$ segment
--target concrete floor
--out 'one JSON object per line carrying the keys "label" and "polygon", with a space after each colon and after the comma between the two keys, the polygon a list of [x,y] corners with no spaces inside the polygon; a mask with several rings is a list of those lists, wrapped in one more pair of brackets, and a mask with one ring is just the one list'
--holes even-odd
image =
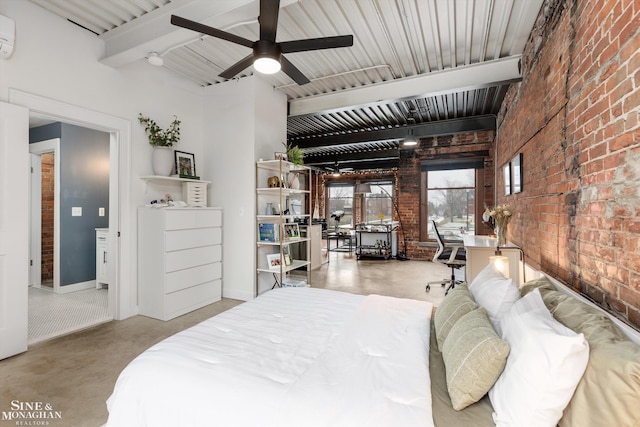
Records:
{"label": "concrete floor", "polygon": [[[123,321],[114,321],[75,333],[33,345],[27,352],[0,362],[0,413],[11,410],[11,401],[38,402],[50,405],[51,410],[61,412],[61,419],[47,420],[49,427],[84,426],[98,427],[105,423],[108,415],[105,402],[110,395],[119,373],[133,358],[150,346],[173,334],[241,303],[235,300],[223,300],[170,321],[164,322],[138,315]],[[375,293],[384,295],[430,301],[437,305],[444,297],[444,289],[434,285],[429,293],[424,292],[426,282],[446,278],[450,271],[444,266],[425,261],[369,260],[357,261],[354,254],[330,252],[330,262],[312,273],[312,286],[361,294]],[[17,422],[0,419],[0,426],[15,426]]]}

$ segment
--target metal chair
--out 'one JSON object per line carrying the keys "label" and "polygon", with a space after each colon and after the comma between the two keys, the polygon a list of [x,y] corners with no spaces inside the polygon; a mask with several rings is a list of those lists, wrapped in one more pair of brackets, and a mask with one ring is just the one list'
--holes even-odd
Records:
{"label": "metal chair", "polygon": [[464,283],[464,281],[456,280],[455,277],[455,270],[464,267],[466,264],[466,251],[462,243],[445,242],[438,230],[436,222],[432,220],[432,224],[438,245],[438,249],[434,255],[433,262],[437,262],[445,265],[451,268],[451,277],[440,281],[430,282],[426,285],[426,292],[430,291],[431,285],[439,284],[442,286],[448,285],[445,295],[458,284]]}

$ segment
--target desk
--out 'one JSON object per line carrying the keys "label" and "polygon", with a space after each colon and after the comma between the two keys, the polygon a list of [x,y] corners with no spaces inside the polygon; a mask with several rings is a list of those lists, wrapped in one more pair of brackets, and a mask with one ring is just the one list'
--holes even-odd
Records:
{"label": "desk", "polygon": [[[480,235],[476,236],[472,235],[463,235],[463,241],[466,252],[466,264],[465,273],[466,281],[470,284],[480,271],[489,264],[489,257],[495,255],[496,245],[496,237]],[[506,256],[509,260],[509,277],[513,279],[520,287],[523,282],[521,252],[520,248],[508,241],[506,247],[500,248],[502,255]]]}
{"label": "desk", "polygon": [[[339,250],[351,252],[353,251],[353,230],[345,233],[337,233],[333,232],[331,233],[327,233],[326,237],[327,243],[327,250],[330,251],[339,251]],[[344,240],[345,245],[348,239],[348,249],[341,249],[340,244],[340,239]],[[331,249],[331,240],[336,239],[336,245],[335,249]]]}

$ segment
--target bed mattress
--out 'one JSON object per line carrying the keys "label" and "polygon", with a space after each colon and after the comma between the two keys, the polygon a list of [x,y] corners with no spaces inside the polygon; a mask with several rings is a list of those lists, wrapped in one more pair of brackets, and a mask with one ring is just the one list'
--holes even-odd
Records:
{"label": "bed mattress", "polygon": [[166,339],[142,353],[123,370],[107,403],[109,414],[107,426],[275,426],[433,426],[429,363],[430,319],[433,305],[426,302],[373,295],[363,296],[334,291],[309,288],[285,288],[271,291]]}

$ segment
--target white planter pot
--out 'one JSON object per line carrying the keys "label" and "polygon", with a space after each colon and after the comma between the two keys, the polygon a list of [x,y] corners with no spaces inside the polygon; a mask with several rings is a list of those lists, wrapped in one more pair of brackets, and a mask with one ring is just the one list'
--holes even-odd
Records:
{"label": "white planter pot", "polygon": [[154,147],[152,154],[152,167],[154,175],[161,176],[169,176],[172,171],[174,163],[174,155],[172,147]]}

